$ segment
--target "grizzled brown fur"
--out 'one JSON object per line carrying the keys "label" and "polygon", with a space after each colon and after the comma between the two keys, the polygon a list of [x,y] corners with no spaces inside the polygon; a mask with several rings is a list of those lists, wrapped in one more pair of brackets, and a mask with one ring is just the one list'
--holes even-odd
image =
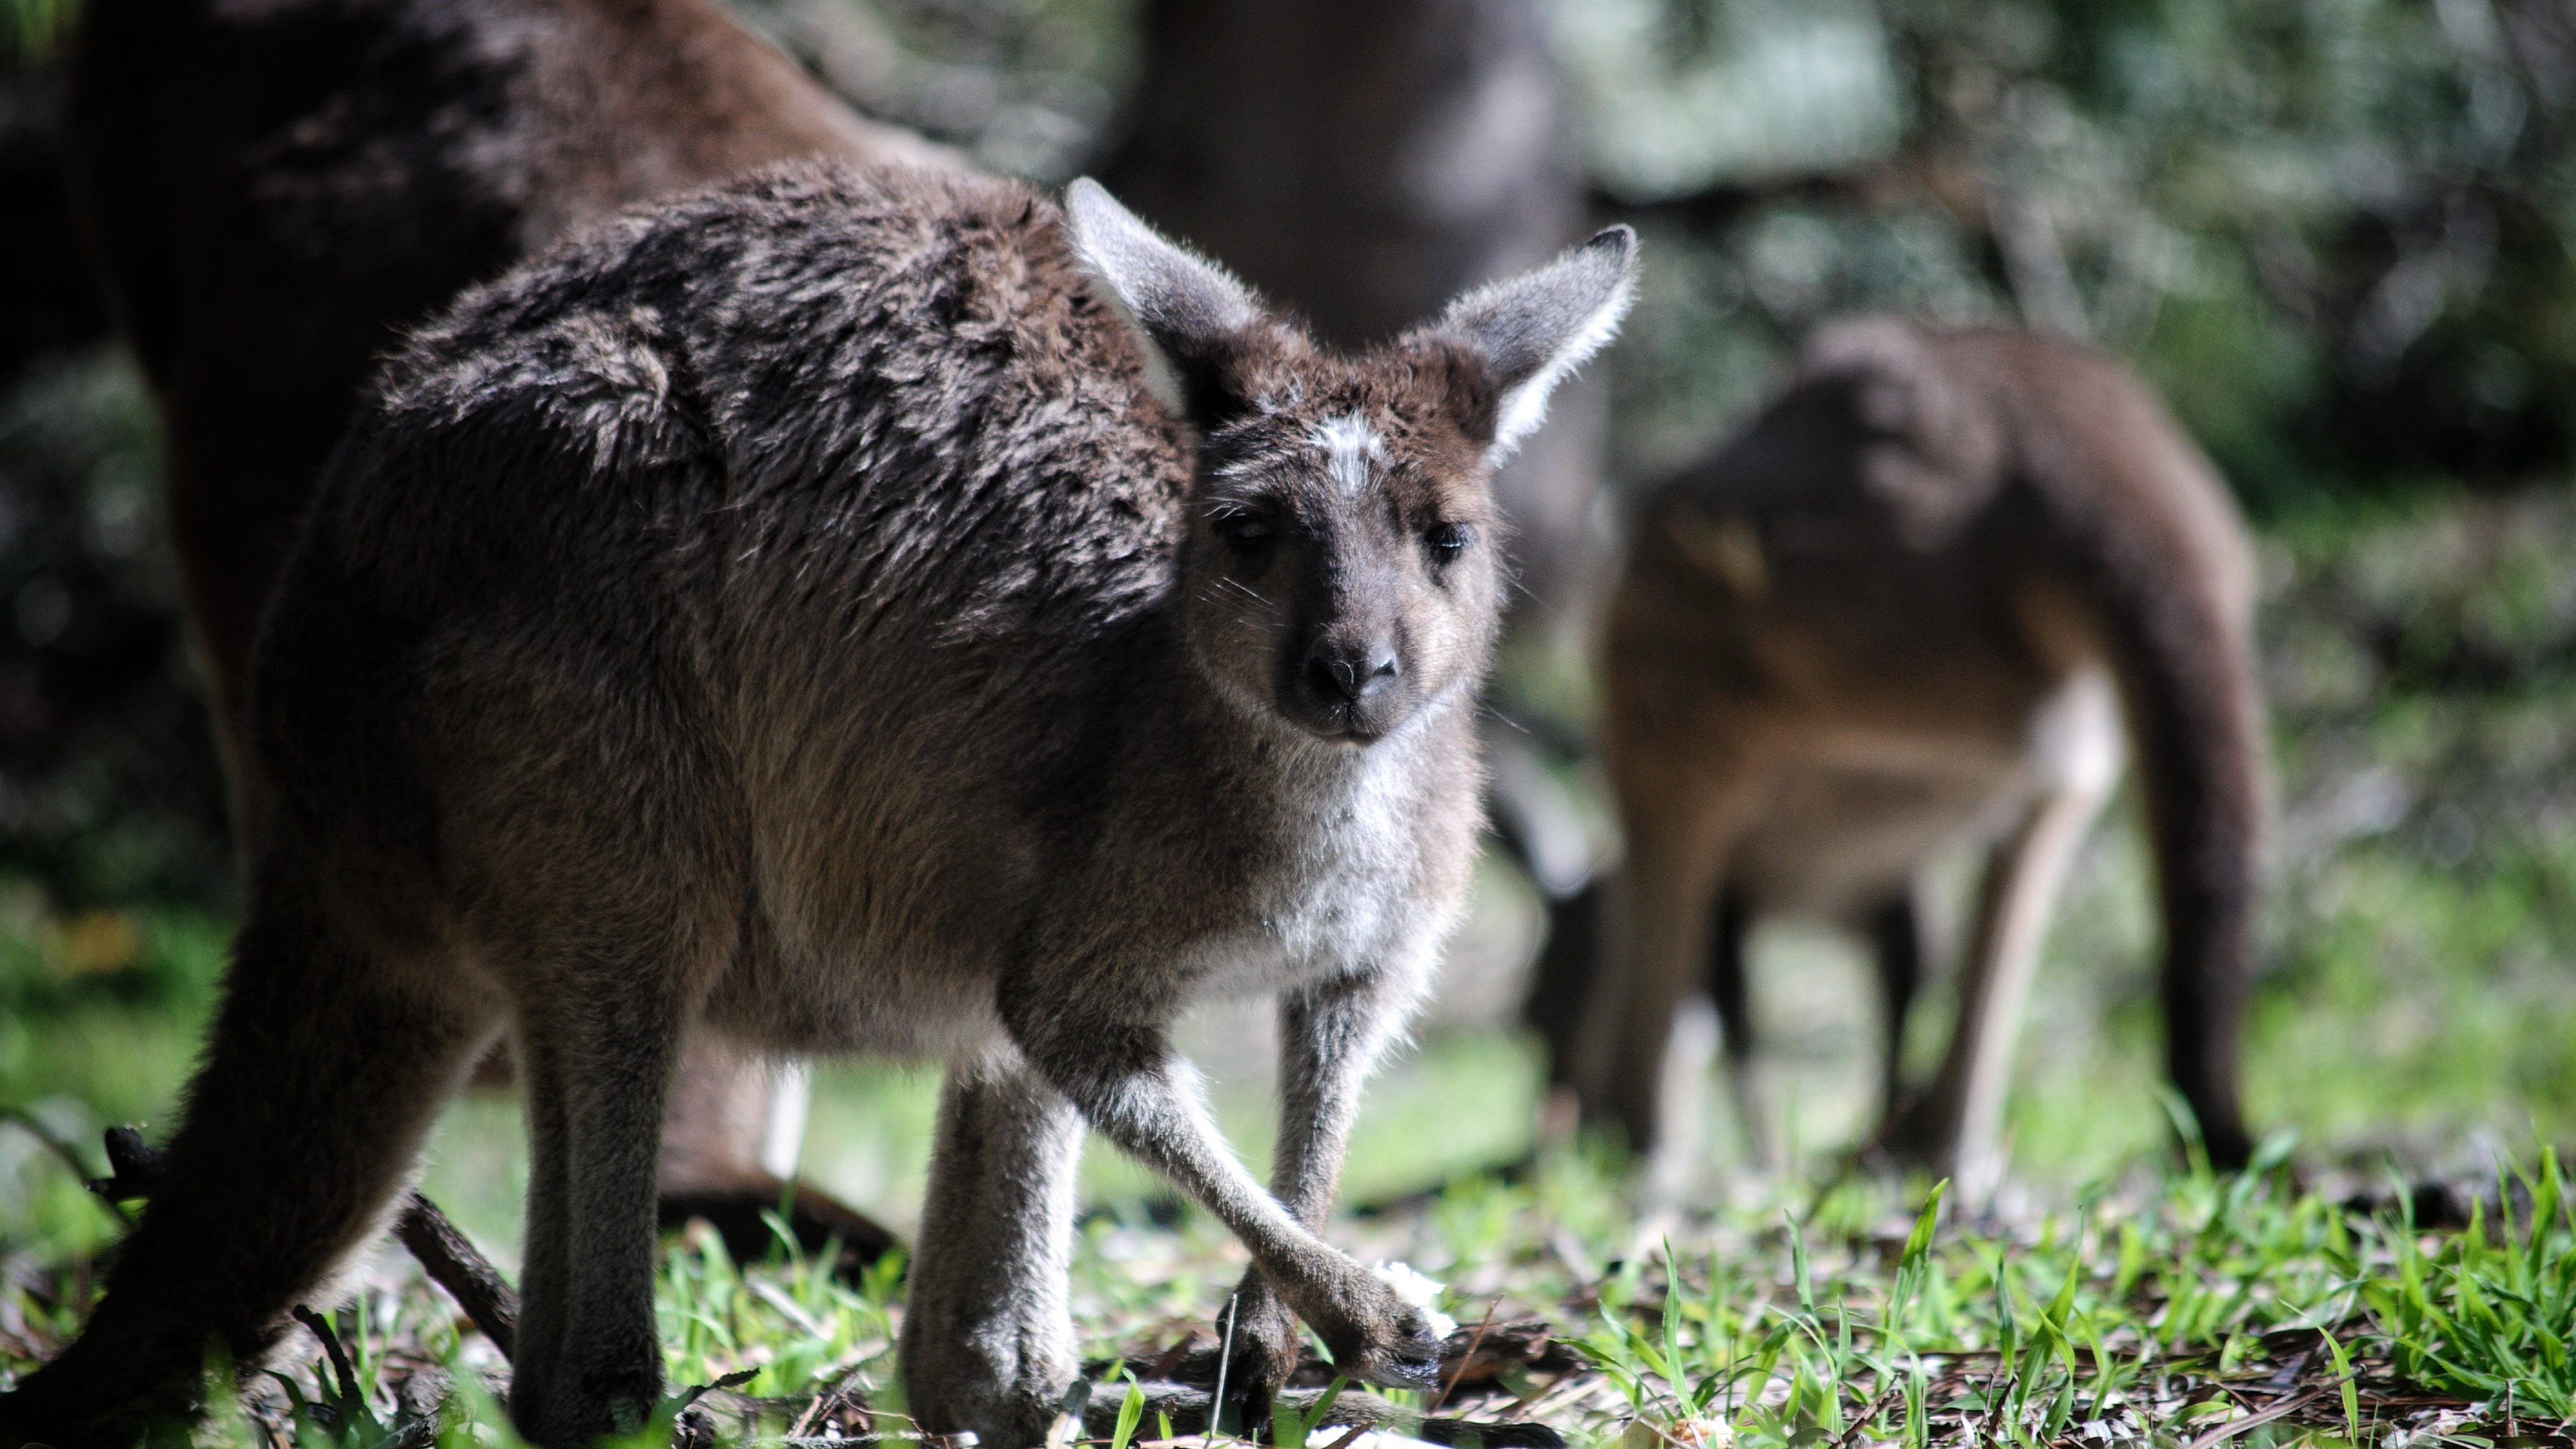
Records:
{"label": "grizzled brown fur", "polygon": [[[807,165],[619,221],[470,296],[401,357],[339,453],[254,653],[248,732],[270,791],[226,1001],[156,1197],[82,1340],[0,1405],[0,1427],[69,1447],[118,1440],[185,1389],[208,1334],[248,1355],[380,1217],[438,1106],[488,1041],[509,1036],[529,1089],[533,1172],[512,1415],[536,1442],[569,1445],[641,1416],[661,1389],[650,1301],[653,1139],[676,1042],[692,1026],[769,1051],[875,1051],[941,1058],[950,1067],[902,1344],[912,1412],[927,1428],[1035,1444],[1077,1366],[1064,1298],[1075,1154],[1087,1123],[1188,1190],[1251,1246],[1235,1372],[1255,1403],[1294,1363],[1293,1310],[1360,1379],[1426,1386],[1437,1355],[1421,1314],[1317,1236],[1362,1078],[1417,996],[1466,887],[1480,787],[1471,717],[1501,605],[1489,468],[1624,306],[1634,244],[1616,231],[1357,360],[1321,354],[1225,278],[1078,182],[1065,217],[1022,187],[954,176]],[[1281,1143],[1270,1192],[1218,1140],[1166,1028],[1186,1002],[1220,992],[1278,994],[1285,1038]]]}
{"label": "grizzled brown fur", "polygon": [[[1889,1000],[1889,1147],[1974,1174],[1991,1165],[2019,1003],[2068,859],[2117,778],[2122,729],[2138,757],[2161,888],[2169,1064],[2216,1160],[2239,1163],[2250,1147],[2236,1095],[2237,1023],[2256,951],[2268,775],[2262,708],[2251,643],[2252,571],[2244,530],[2218,478],[2149,393],[2110,361],[2029,335],[1872,322],[1829,331],[1809,347],[1798,381],[1739,439],[1649,495],[1609,631],[1606,734],[1630,844],[1601,970],[1590,983],[1589,1040],[1573,1046],[1569,1073],[1587,1108],[1647,1144],[1673,1136],[1669,1107],[1699,1090],[1663,1051],[1685,998],[1711,990],[1739,1073],[1746,1046],[1743,935],[1765,913],[1803,914],[1859,927],[1875,944]],[[1939,1077],[1910,1107],[1900,1099],[1894,1058],[1923,952],[1914,891],[1929,858],[1962,842],[1988,844],[1991,856],[1961,978],[1961,1021]]]}

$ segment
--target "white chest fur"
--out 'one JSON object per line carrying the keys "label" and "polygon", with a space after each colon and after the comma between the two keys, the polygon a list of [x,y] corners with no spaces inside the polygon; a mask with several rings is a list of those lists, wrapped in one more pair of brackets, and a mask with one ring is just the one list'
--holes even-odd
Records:
{"label": "white chest fur", "polygon": [[1196,998],[1207,999],[1267,994],[1339,974],[1400,967],[1432,957],[1462,908],[1433,883],[1425,864],[1433,822],[1419,752],[1396,739],[1317,761],[1294,795],[1298,806],[1281,817],[1283,849],[1245,919],[1191,943],[1184,954]]}

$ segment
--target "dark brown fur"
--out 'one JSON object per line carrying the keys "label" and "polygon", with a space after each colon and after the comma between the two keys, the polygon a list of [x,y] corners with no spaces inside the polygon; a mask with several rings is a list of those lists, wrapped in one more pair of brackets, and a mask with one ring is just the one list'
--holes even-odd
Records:
{"label": "dark brown fur", "polygon": [[1989,840],[1994,853],[1962,977],[1962,1022],[1938,1081],[1890,1125],[1889,1145],[1954,1168],[1991,1154],[2021,992],[2066,861],[2108,791],[2117,762],[2111,698],[2140,765],[2162,890],[2169,1067],[2218,1162],[2241,1163],[2250,1147],[2236,1097],[2237,1025],[2257,946],[2267,755],[2250,636],[2252,569],[2242,525],[2206,462],[2135,379],[2091,353],[2031,336],[1872,323],[1831,332],[1810,348],[1800,379],[1742,438],[1649,495],[1614,611],[1606,663],[1608,740],[1630,841],[1587,1029],[1569,1072],[1589,1108],[1649,1146],[1669,1135],[1664,1073],[1675,1009],[1703,985],[1715,994],[1738,1066],[1745,1046],[1742,935],[1762,913],[1804,913],[1854,925],[1874,942],[1890,997],[1889,1107],[1899,1108],[1894,1056],[1922,952],[1912,893],[1930,854],[1962,841]]}
{"label": "dark brown fur", "polygon": [[[462,291],[570,232],[636,202],[685,191],[785,158],[826,153],[858,160],[923,160],[935,148],[856,116],[705,0],[97,0],[83,8],[69,131],[75,195],[110,297],[160,406],[167,504],[191,624],[209,680],[238,816],[259,793],[235,729],[252,632],[323,468],[380,357]],[[784,1185],[756,1160],[771,1102],[767,1068],[694,1048],[675,1097],[663,1173],[672,1211],[711,1213],[739,1250],[761,1252]],[[872,1252],[889,1240],[872,1223],[807,1187],[798,1193],[797,1228],[818,1248],[830,1235]]]}
{"label": "dark brown fur", "polygon": [[[1075,1154],[1086,1123],[1175,1180],[1251,1246],[1236,1371],[1265,1394],[1294,1362],[1293,1309],[1356,1378],[1425,1386],[1437,1353],[1418,1311],[1318,1237],[1361,1079],[1416,997],[1466,887],[1479,793],[1472,714],[1501,607],[1489,467],[1567,366],[1605,339],[1624,301],[1633,243],[1618,232],[1358,360],[1328,356],[1096,191],[1072,193],[1086,276],[1055,207],[1016,186],[920,172],[797,166],[615,223],[470,296],[404,355],[338,455],[256,648],[248,724],[270,800],[258,823],[250,905],[214,1038],[156,1198],[81,1340],[0,1406],[0,1425],[67,1447],[117,1441],[178,1400],[210,1334],[246,1357],[370,1230],[471,1056],[506,1032],[529,1089],[533,1169],[512,1415],[538,1443],[573,1444],[640,1416],[661,1388],[650,1301],[653,1138],[677,1040],[693,1027],[767,1051],[866,1050],[942,1058],[950,1068],[902,1344],[911,1411],[927,1428],[1035,1443],[1075,1369],[1064,1284]],[[1166,1027],[1193,997],[1276,992],[1288,1051],[1274,1192],[1262,1191],[1215,1136]]]}
{"label": "dark brown fur", "polygon": [[378,358],[457,295],[574,229],[626,207],[802,154],[917,162],[933,150],[909,135],[861,120],[706,0],[99,0],[83,8],[69,126],[75,194],[116,311],[163,409],[172,524],[191,610],[224,716],[233,714],[253,629],[321,470]]}

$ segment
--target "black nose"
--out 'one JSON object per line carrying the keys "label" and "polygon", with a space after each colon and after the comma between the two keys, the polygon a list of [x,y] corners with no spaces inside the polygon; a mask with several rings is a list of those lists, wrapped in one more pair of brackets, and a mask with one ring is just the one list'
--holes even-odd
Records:
{"label": "black nose", "polygon": [[1381,641],[1351,642],[1328,639],[1318,641],[1311,650],[1304,670],[1307,685],[1317,698],[1332,703],[1359,703],[1396,681],[1398,666],[1392,645]]}

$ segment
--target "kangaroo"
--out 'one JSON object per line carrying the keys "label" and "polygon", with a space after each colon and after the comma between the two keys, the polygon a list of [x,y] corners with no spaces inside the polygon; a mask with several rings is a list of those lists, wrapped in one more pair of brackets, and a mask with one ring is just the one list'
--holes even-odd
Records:
{"label": "kangaroo", "polygon": [[[2122,769],[2122,728],[2138,756],[2161,889],[2168,1066],[2215,1161],[2241,1164],[2251,1147],[2236,1095],[2237,1027],[2256,942],[2268,783],[2263,714],[2250,636],[2254,577],[2244,527],[2213,471],[2148,391],[2115,364],[2071,346],[2013,332],[1945,331],[1881,319],[1828,330],[1807,347],[1795,382],[1740,439],[1648,492],[1610,620],[1605,659],[1605,740],[1629,847],[1566,1075],[1589,1115],[1621,1126],[1639,1147],[1696,1137],[1685,1107],[1700,1091],[1675,1026],[1677,1009],[1704,984],[1714,995],[1741,1098],[1749,1048],[1742,948],[1753,921],[1776,912],[1854,925],[1873,943],[1886,1001],[1885,1147],[1975,1179],[1991,1172],[2019,1010],[2066,867]],[[1897,1056],[1924,954],[1915,888],[1930,856],[1966,840],[1990,850],[1961,982],[1961,1016],[1936,1080],[1908,1103]]]}
{"label": "kangaroo", "polygon": [[[1503,603],[1490,472],[1540,422],[1549,389],[1611,336],[1632,288],[1634,236],[1618,228],[1357,358],[1323,352],[1214,265],[1160,237],[1087,182],[1057,207],[1019,185],[955,174],[803,163],[622,218],[471,294],[397,358],[337,453],[255,647],[245,726],[268,792],[225,999],[166,1170],[83,1336],[0,1405],[1,1439],[110,1444],[183,1404],[210,1337],[247,1363],[382,1216],[440,1102],[496,1036],[512,1041],[530,1098],[531,1182],[511,1416],[533,1442],[566,1446],[639,1421],[662,1389],[651,1302],[653,1141],[677,1043],[689,1028],[767,1051],[879,1051],[948,1064],[901,1345],[910,1409],[926,1429],[1036,1444],[1078,1368],[1066,1299],[1076,1157],[1086,1124],[1172,1179],[1248,1244],[1229,1378],[1256,1405],[1287,1375],[1303,1318],[1355,1380],[1427,1388],[1439,1350],[1419,1309],[1320,1238],[1362,1079],[1418,997],[1467,890],[1481,785],[1472,715]],[[1168,1033],[1186,1003],[1217,993],[1275,993],[1283,1021],[1282,1130],[1269,1191],[1235,1162]]]}
{"label": "kangaroo", "polygon": [[[73,191],[103,281],[160,408],[169,517],[187,606],[241,823],[260,791],[237,726],[251,637],[333,445],[355,412],[377,359],[471,284],[624,207],[801,155],[938,165],[945,154],[905,132],[861,119],[706,0],[90,0],[75,45],[69,131]],[[761,1213],[781,1203],[802,1131],[802,1080],[700,1043],[687,1050],[663,1150],[666,1218],[706,1215],[740,1255],[759,1256],[770,1244]],[[813,1249],[836,1237],[865,1258],[892,1241],[883,1228],[801,1183],[794,1195],[794,1228]]]}

